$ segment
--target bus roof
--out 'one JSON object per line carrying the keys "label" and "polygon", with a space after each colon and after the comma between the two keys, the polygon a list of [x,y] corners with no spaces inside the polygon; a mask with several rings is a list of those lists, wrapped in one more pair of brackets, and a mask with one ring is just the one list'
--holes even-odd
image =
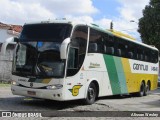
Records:
{"label": "bus roof", "polygon": [[29,23],[25,23],[25,25],[28,24],[41,24],[45,23],[43,24],[47,23],[45,24],[49,23],[47,24],[52,23],[63,23],[70,24],[74,26],[79,25],[86,25],[92,28],[103,32],[108,34],[112,36],[117,36],[115,37],[122,38],[124,40],[135,43],[136,44],[137,44],[147,47],[151,49],[157,50],[158,52],[158,49],[157,48],[143,43],[136,41],[136,39],[126,34],[122,33],[118,31],[113,30],[115,31],[114,32],[111,30],[109,30],[102,28],[95,24],[91,23],[80,22],[72,21],[64,19],[59,20],[57,19],[55,20],[51,20],[36,22]]}

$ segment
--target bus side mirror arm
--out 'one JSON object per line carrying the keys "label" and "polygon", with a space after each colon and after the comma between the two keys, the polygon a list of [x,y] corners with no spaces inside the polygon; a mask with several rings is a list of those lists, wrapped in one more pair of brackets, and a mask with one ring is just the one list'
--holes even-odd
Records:
{"label": "bus side mirror arm", "polygon": [[14,42],[19,43],[19,39],[16,37],[14,37]]}
{"label": "bus side mirror arm", "polygon": [[70,38],[66,38],[62,43],[60,49],[60,55],[61,59],[66,59],[67,57],[67,53],[68,49],[67,51],[68,47],[68,46],[70,42]]}

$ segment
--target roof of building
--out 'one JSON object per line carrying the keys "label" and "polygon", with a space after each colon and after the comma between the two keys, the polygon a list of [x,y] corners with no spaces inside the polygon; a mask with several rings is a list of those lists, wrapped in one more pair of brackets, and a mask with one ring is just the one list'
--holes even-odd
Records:
{"label": "roof of building", "polygon": [[22,26],[21,25],[17,25],[7,24],[0,22],[0,28],[10,30],[12,30],[16,32],[21,32],[22,28]]}

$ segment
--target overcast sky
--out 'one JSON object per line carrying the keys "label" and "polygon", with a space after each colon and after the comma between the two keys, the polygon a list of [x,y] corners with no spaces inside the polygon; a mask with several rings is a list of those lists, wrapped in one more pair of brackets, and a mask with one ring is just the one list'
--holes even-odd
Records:
{"label": "overcast sky", "polygon": [[140,17],[142,17],[142,11],[145,7],[145,5],[149,4],[149,0],[0,0],[0,22],[6,23],[9,24],[18,24],[23,25],[24,23],[31,22],[46,20],[50,19],[51,20],[57,18],[64,18],[72,20],[88,22],[89,23],[95,23],[99,25],[104,28],[109,29],[110,23],[112,20],[114,25],[114,29],[121,31],[126,32],[130,34],[136,38],[139,39],[139,34],[136,32],[138,27],[137,23],[129,22],[133,20],[137,22]]}

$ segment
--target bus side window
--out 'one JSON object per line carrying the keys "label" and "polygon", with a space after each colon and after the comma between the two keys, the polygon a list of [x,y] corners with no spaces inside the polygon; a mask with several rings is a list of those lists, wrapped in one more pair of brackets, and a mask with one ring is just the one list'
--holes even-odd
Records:
{"label": "bus side window", "polygon": [[67,76],[71,76],[75,74],[76,72],[77,74],[78,66],[78,49],[76,48],[70,47],[68,57],[67,70]]}
{"label": "bus side window", "polygon": [[121,56],[120,57],[122,56],[121,49],[117,49],[117,56]]}
{"label": "bus side window", "polygon": [[143,60],[143,55],[140,53],[137,54],[137,59],[141,61]]}
{"label": "bus side window", "polygon": [[127,57],[126,50],[127,52],[126,48],[129,46],[127,46],[125,41],[124,41],[120,38],[117,37],[115,38],[117,43],[116,49],[117,47],[116,52],[116,56],[123,57]]}
{"label": "bus side window", "polygon": [[88,49],[89,54],[91,52],[92,52],[96,53],[98,49],[97,43],[90,43]]}
{"label": "bus side window", "polygon": [[128,58],[133,59],[133,52],[128,52]]}
{"label": "bus side window", "polygon": [[148,51],[149,53],[148,48],[144,48],[144,60],[145,62],[149,62],[149,57],[148,53]]}
{"label": "bus side window", "polygon": [[157,63],[158,62],[158,58],[157,55],[158,57],[158,52],[154,50],[152,50],[151,55],[151,62],[153,63]]}
{"label": "bus side window", "polygon": [[0,51],[1,53],[2,44],[1,42],[0,45]]}
{"label": "bus side window", "polygon": [[106,47],[106,52],[105,53],[110,55],[114,55],[114,48],[112,47]]}
{"label": "bus side window", "polygon": [[[89,45],[88,52],[91,53],[103,53],[104,49],[104,45],[103,40],[104,42],[103,33],[102,32],[95,30],[91,28],[90,29],[90,34]],[[94,48],[91,48],[92,47]]]}
{"label": "bus side window", "polygon": [[149,56],[145,55],[145,61],[148,62],[148,57]]}
{"label": "bus side window", "polygon": [[140,60],[140,50],[139,45],[136,45],[136,60]]}
{"label": "bus side window", "polygon": [[155,59],[155,63],[157,63],[159,59],[158,54],[159,54],[158,51],[155,51],[155,57],[154,55]]}
{"label": "bus side window", "polygon": [[105,54],[114,55],[115,53],[114,45],[114,41],[113,36],[107,35],[104,36],[104,42],[103,40],[104,46],[103,45],[104,50],[103,53]]}
{"label": "bus side window", "polygon": [[69,48],[68,59],[67,72],[67,76],[71,76],[76,74],[81,67],[84,61],[85,56],[86,52],[87,44],[88,28],[87,26],[78,26],[80,25],[76,26],[73,32],[71,39],[71,45],[70,43],[71,47]]}

